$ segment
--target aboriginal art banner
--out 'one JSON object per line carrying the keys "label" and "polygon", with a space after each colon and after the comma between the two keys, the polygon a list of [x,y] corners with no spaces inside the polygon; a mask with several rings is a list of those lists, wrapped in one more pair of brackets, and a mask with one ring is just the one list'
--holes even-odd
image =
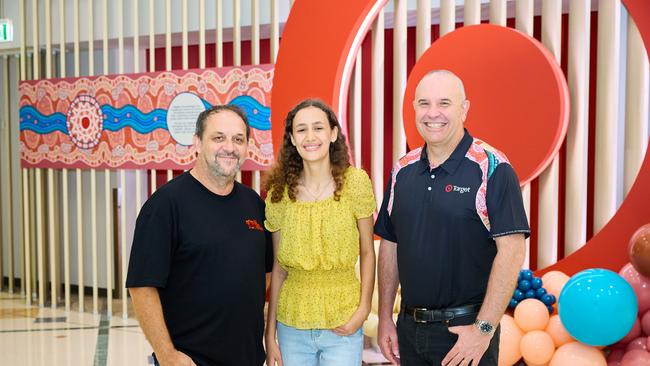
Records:
{"label": "aboriginal art banner", "polygon": [[251,128],[248,156],[242,167],[245,171],[267,169],[273,161],[270,115],[271,92],[274,68],[271,64],[253,66],[201,69],[74,78],[33,80],[21,82],[19,86],[20,100],[20,154],[22,167],[105,169],[188,169],[194,165],[195,153],[192,145],[198,114],[216,104],[231,104],[242,108],[248,117]]}

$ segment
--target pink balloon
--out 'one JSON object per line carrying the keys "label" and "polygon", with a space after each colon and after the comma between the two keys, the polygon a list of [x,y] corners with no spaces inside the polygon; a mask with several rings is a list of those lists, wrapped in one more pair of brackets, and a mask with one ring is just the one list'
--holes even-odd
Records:
{"label": "pink balloon", "polygon": [[643,314],[650,309],[650,279],[639,274],[632,264],[628,263],[621,269],[619,273],[632,287],[637,297],[638,309],[639,314]]}
{"label": "pink balloon", "polygon": [[628,352],[635,349],[643,349],[641,350],[647,351],[647,338],[645,337],[639,337],[629,342],[626,348],[626,352]]}
{"label": "pink balloon", "polygon": [[650,353],[646,351],[637,349],[636,350],[632,350],[626,353],[621,361],[621,366],[645,366],[650,365]]}
{"label": "pink balloon", "polygon": [[650,311],[646,311],[641,318],[641,326],[643,334],[647,336],[650,336]]}
{"label": "pink balloon", "polygon": [[620,362],[620,361],[623,357],[625,353],[625,349],[618,348],[611,350],[611,351],[607,357],[607,361],[610,362]]}
{"label": "pink balloon", "polygon": [[621,362],[619,361],[611,361],[607,363],[607,366],[621,366]]}
{"label": "pink balloon", "polygon": [[638,318],[637,318],[634,323],[632,328],[624,338],[623,338],[617,343],[626,344],[635,339],[641,336],[641,324]]}

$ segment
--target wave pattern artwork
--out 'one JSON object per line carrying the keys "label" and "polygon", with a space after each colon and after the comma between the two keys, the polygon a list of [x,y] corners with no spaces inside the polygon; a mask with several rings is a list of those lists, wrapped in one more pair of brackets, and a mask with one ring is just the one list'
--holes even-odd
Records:
{"label": "wave pattern artwork", "polygon": [[191,141],[199,113],[215,105],[228,104],[240,107],[246,114],[251,127],[248,156],[241,169],[248,170],[260,170],[268,168],[273,163],[273,149],[271,137],[270,96],[274,71],[273,64],[251,66],[90,77],[22,81],[19,86],[20,100],[19,104],[20,154],[22,167],[137,169],[190,169],[193,165],[195,154]]}

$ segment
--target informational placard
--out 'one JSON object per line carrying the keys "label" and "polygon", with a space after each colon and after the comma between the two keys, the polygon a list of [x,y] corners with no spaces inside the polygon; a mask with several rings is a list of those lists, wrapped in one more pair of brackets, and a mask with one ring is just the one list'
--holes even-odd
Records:
{"label": "informational placard", "polygon": [[193,166],[195,153],[192,145],[198,114],[214,105],[230,104],[239,106],[247,115],[251,128],[248,157],[241,168],[245,170],[260,170],[268,168],[273,160],[270,114],[270,98],[274,69],[272,64],[224,68],[73,78],[22,81],[19,86],[21,159],[22,167],[75,168],[171,169],[187,169]]}
{"label": "informational placard", "polygon": [[0,19],[0,43],[3,42],[12,42],[13,40],[13,24],[11,20],[9,19]]}

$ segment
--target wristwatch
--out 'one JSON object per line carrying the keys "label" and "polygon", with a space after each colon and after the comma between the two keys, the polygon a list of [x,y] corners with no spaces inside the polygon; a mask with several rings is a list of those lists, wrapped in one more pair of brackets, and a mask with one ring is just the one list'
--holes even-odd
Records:
{"label": "wristwatch", "polygon": [[480,332],[481,334],[486,335],[492,335],[495,331],[495,326],[488,322],[483,320],[476,319],[474,323],[474,324]]}

